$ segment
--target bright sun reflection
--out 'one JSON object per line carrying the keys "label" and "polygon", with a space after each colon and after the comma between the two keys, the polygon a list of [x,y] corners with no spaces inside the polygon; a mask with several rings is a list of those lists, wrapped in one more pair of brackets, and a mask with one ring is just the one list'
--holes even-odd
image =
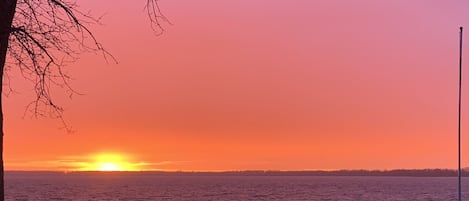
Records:
{"label": "bright sun reflection", "polygon": [[127,160],[130,160],[125,155],[119,154],[111,154],[105,153],[107,154],[98,154],[91,156],[91,158],[90,162],[88,162],[82,163],[81,167],[77,170],[84,171],[139,171],[138,167],[139,165],[140,164],[131,163]]}

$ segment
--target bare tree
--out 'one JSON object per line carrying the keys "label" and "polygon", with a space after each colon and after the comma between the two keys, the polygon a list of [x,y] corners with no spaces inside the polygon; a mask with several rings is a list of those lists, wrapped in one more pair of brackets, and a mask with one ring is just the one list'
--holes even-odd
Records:
{"label": "bare tree", "polygon": [[[70,78],[64,68],[68,63],[73,62],[78,58],[78,54],[85,52],[98,52],[103,54],[104,58],[114,60],[112,56],[97,39],[88,27],[91,24],[99,23],[99,18],[93,17],[90,13],[79,9],[78,5],[74,2],[63,0],[0,0],[0,94],[4,93],[3,85],[9,86],[9,78],[7,73],[13,68],[18,68],[22,75],[27,81],[31,82],[35,92],[35,98],[27,107],[27,111],[36,116],[46,116],[60,119],[67,130],[71,129],[64,122],[62,117],[63,109],[53,101],[51,88],[60,88],[70,95],[77,94],[69,84]],[[161,12],[156,0],[146,0],[145,8],[153,31],[158,35],[164,32],[162,22],[170,23]],[[0,194],[0,200],[4,200],[4,173],[3,150],[3,123],[2,96],[0,100]]]}

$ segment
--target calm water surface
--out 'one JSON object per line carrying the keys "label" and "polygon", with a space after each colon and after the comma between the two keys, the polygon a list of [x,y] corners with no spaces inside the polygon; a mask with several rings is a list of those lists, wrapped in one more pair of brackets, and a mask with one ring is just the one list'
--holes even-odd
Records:
{"label": "calm water surface", "polygon": [[[141,200],[210,201],[263,200],[274,201],[333,200],[348,201],[346,200],[369,201],[440,200],[447,201],[456,200],[457,190],[457,177],[435,177],[431,178],[419,177],[328,177],[306,176],[160,176],[152,174],[129,174],[121,173],[103,174],[99,173],[79,174],[47,173],[13,173],[6,173],[6,200],[30,201],[55,200],[70,200],[77,201],[100,200],[106,201],[122,200],[137,201]],[[469,199],[469,185],[464,184],[469,182],[469,178],[463,178],[463,195],[465,199]]]}

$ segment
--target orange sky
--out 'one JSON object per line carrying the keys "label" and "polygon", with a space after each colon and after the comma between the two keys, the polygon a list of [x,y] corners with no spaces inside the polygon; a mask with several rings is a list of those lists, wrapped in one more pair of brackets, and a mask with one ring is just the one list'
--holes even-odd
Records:
{"label": "orange sky", "polygon": [[[17,92],[5,98],[5,146],[6,169],[39,170],[57,170],[80,169],[74,165],[92,161],[94,155],[101,153],[125,154],[125,160],[143,170],[238,170],[253,169],[284,170],[331,169],[457,168],[457,120],[458,26],[469,25],[469,3],[463,0],[445,1],[379,1],[371,0],[347,1],[312,0],[278,1],[255,0],[220,1],[216,0],[170,0],[158,1],[164,12],[174,25],[168,26],[164,36],[155,37],[143,10],[144,2],[112,1],[79,0],[82,7],[97,14],[105,13],[102,26],[93,26],[96,35],[119,62],[107,64],[100,55],[84,54],[79,61],[66,68],[74,76],[73,87],[86,95],[73,97],[72,101],[59,94],[55,96],[66,109],[65,118],[76,131],[73,135],[58,129],[60,122],[49,119],[22,118],[25,106],[33,99],[31,87],[17,75],[11,85]],[[469,137],[464,137],[469,120],[463,114],[463,166],[469,166],[469,147]],[[469,103],[469,86],[463,89],[465,103]]]}

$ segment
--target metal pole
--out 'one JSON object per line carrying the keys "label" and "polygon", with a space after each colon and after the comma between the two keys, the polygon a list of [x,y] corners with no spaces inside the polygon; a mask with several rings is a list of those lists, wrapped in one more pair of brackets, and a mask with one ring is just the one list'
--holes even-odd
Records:
{"label": "metal pole", "polygon": [[461,167],[461,113],[462,99],[461,94],[462,94],[461,90],[462,86],[462,43],[463,31],[463,27],[460,27],[460,32],[459,37],[460,41],[459,46],[459,94],[458,115],[458,200],[460,201],[462,200],[461,191],[461,178],[462,174]]}

